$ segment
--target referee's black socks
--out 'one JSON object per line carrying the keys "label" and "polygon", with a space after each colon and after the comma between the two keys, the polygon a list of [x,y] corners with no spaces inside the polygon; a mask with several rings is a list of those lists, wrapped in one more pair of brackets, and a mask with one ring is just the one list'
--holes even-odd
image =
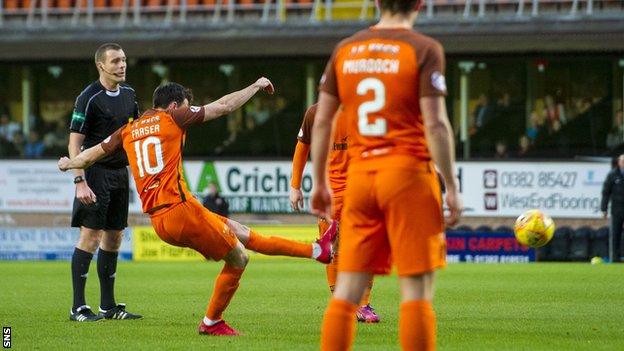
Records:
{"label": "referee's black socks", "polygon": [[97,263],[97,269],[100,282],[101,298],[100,307],[105,310],[108,310],[116,306],[114,295],[114,286],[117,263],[118,252],[105,251],[101,248],[99,248]]}
{"label": "referee's black socks", "polygon": [[85,298],[85,287],[90,263],[94,255],[90,253],[77,248],[75,248],[72,258],[71,269],[72,273],[73,295],[73,305],[72,310],[74,311],[81,306],[86,305]]}

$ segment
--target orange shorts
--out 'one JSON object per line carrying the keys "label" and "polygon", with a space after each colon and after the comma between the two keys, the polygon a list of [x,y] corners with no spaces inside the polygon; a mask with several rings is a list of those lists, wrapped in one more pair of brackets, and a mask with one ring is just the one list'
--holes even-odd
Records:
{"label": "orange shorts", "polygon": [[[332,212],[331,219],[340,222],[342,210],[344,202],[344,192],[342,191],[337,194],[333,194],[332,199]],[[319,237],[329,228],[330,222],[320,217],[318,219]]]}
{"label": "orange shorts", "polygon": [[192,248],[208,259],[218,261],[222,259],[237,245],[238,239],[226,224],[227,218],[215,214],[205,208],[192,197],[184,202],[177,204],[151,215],[152,224],[158,236],[164,241],[175,246]]}
{"label": "orange shorts", "polygon": [[422,164],[407,168],[390,168],[373,171],[354,170],[349,172],[339,240],[339,256],[338,271],[355,272],[367,272],[375,274],[388,274],[394,262],[400,276],[415,275],[426,273],[446,265],[446,246],[444,230],[441,194],[437,177],[432,165]]}

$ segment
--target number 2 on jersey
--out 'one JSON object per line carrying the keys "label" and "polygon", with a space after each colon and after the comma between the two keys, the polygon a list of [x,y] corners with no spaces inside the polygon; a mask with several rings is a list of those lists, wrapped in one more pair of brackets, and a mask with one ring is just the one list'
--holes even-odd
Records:
{"label": "number 2 on jersey", "polygon": [[376,78],[368,78],[361,80],[357,87],[357,94],[361,96],[366,95],[371,89],[374,94],[374,100],[362,103],[358,108],[358,129],[360,134],[364,136],[382,136],[386,134],[387,130],[387,121],[381,117],[377,117],[373,123],[369,123],[368,115],[380,111],[385,106],[386,100],[386,90],[382,81]]}
{"label": "number 2 on jersey", "polygon": [[[136,161],[140,178],[144,177],[146,172],[150,175],[154,175],[162,171],[164,167],[162,148],[160,139],[154,136],[151,136],[142,141],[141,140],[134,142],[134,148],[136,156]],[[149,153],[151,144],[153,147],[155,157],[156,165],[150,165],[150,154]]]}

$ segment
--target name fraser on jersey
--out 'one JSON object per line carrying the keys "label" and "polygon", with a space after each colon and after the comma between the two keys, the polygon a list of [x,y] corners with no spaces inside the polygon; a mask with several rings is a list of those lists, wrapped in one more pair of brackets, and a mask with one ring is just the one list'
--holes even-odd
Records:
{"label": "name fraser on jersey", "polygon": [[357,59],[353,60],[345,60],[343,64],[343,73],[346,74],[372,73],[395,74],[399,74],[399,68],[400,64],[399,60],[395,59]]}
{"label": "name fraser on jersey", "polygon": [[132,139],[136,139],[147,135],[159,133],[160,131],[160,125],[158,124],[154,124],[156,125],[152,125],[143,127],[136,127],[132,129]]}

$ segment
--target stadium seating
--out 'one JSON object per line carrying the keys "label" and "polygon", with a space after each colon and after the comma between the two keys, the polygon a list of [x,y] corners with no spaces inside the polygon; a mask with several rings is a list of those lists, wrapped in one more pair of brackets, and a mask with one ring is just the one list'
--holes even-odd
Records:
{"label": "stadium seating", "polygon": [[486,225],[482,225],[475,228],[476,233],[477,232],[492,232],[492,228],[490,226]]}
{"label": "stadium seating", "polygon": [[472,229],[470,226],[466,225],[461,225],[453,229],[456,231],[465,231],[469,232],[473,230]]}
{"label": "stadium seating", "polygon": [[589,256],[592,257],[609,257],[609,227],[603,226],[597,230],[592,233],[591,244],[589,250]]}
{"label": "stadium seating", "polygon": [[513,228],[510,227],[505,225],[502,225],[497,227],[493,230],[496,232],[511,233],[513,233]]}
{"label": "stadium seating", "polygon": [[569,254],[569,259],[575,261],[587,261],[589,257],[589,252],[590,242],[593,232],[592,228],[587,226],[583,226],[570,233]]}
{"label": "stadium seating", "polygon": [[565,261],[569,259],[570,237],[573,231],[570,227],[565,226],[563,227],[557,228],[551,241],[548,245],[548,250],[544,252],[545,256],[542,256],[542,260],[551,261]]}

